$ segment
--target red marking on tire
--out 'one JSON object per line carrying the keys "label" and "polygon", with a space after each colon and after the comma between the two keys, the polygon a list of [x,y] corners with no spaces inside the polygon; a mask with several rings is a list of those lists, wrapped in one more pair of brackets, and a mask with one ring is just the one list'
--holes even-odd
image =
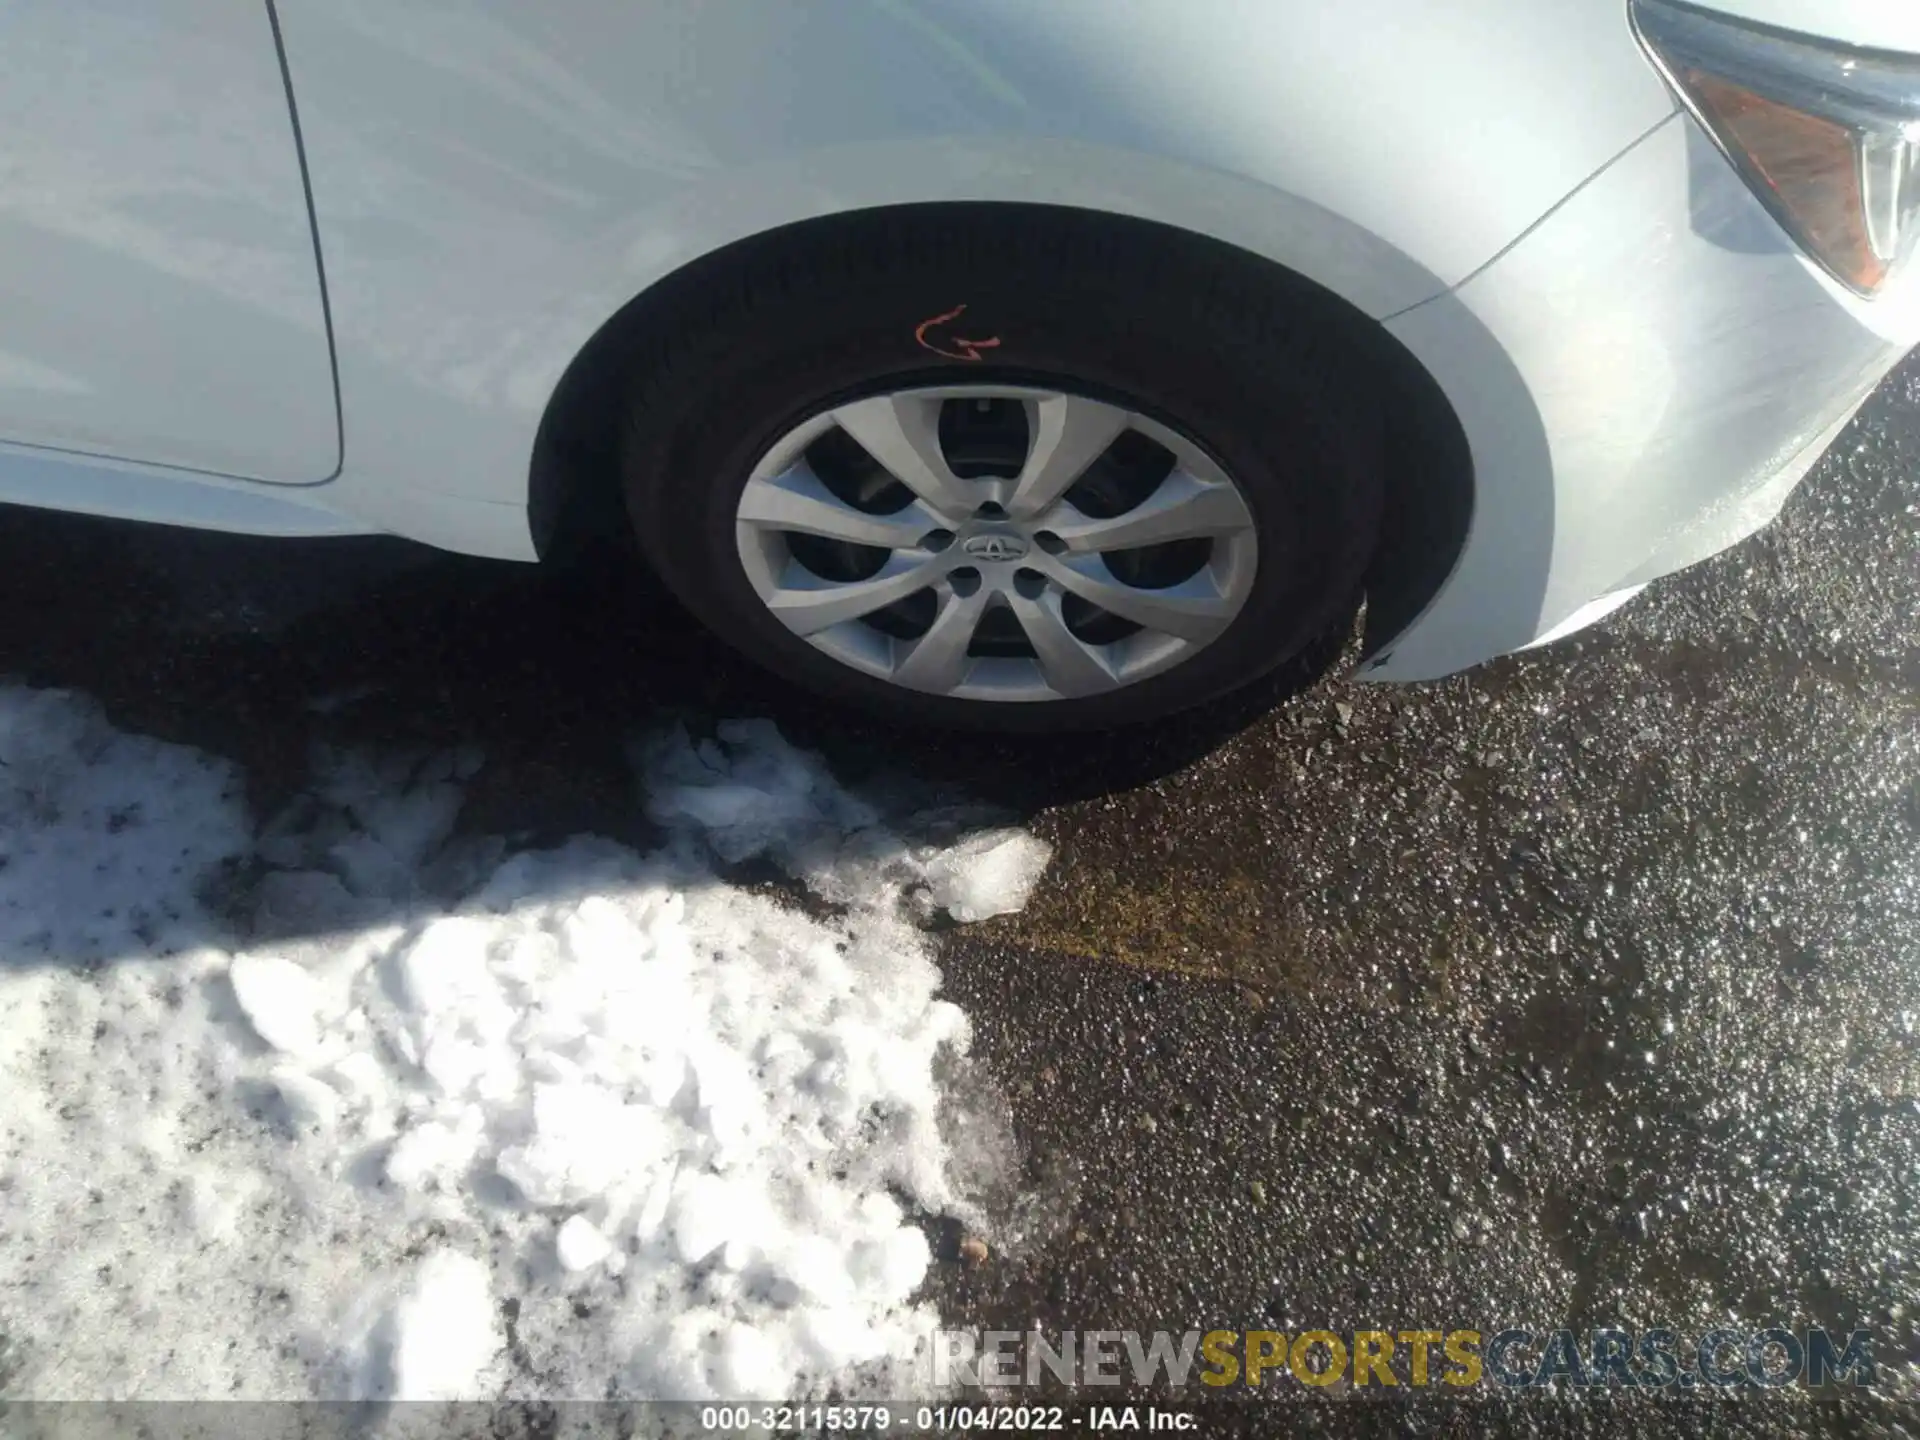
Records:
{"label": "red marking on tire", "polygon": [[947,339],[946,344],[958,348],[948,348],[928,338],[928,332],[962,315],[968,309],[965,303],[923,322],[914,329],[915,341],[924,348],[945,358],[978,363],[986,358],[979,351],[999,347],[1002,341],[997,336],[980,339],[971,339],[954,336]]}

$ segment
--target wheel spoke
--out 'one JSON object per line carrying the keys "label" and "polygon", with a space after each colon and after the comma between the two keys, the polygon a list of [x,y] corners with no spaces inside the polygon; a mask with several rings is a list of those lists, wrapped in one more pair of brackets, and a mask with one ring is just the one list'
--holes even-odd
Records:
{"label": "wheel spoke", "polygon": [[952,518],[971,513],[977,500],[965,481],[954,475],[945,460],[938,434],[941,400],[910,394],[877,397],[848,404],[832,412],[835,420],[873,459],[932,508]]}
{"label": "wheel spoke", "polygon": [[1099,556],[1075,557],[1036,555],[1034,563],[1062,588],[1119,617],[1148,629],[1195,642],[1208,640],[1225,628],[1237,608],[1235,600],[1220,591],[1206,568],[1179,585],[1158,589],[1131,586],[1116,578]]}
{"label": "wheel spoke", "polygon": [[941,528],[941,520],[919,499],[891,514],[868,514],[848,504],[826,487],[803,461],[778,475],[750,480],[742,492],[737,511],[739,520],[775,530],[807,534],[887,549],[914,548],[930,531]]}
{"label": "wheel spoke", "polygon": [[1183,539],[1226,535],[1253,528],[1253,520],[1243,500],[1230,485],[1202,481],[1176,469],[1154,492],[1131,510],[1110,518],[1087,517],[1065,505],[1069,518],[1049,519],[1048,529],[1060,538],[1068,551],[1079,553],[1104,553]]}
{"label": "wheel spoke", "polygon": [[1128,426],[1128,413],[1115,407],[1080,397],[1056,395],[1035,402],[1036,425],[1026,462],[1006,506],[1013,516],[1029,518],[1056,502]]}
{"label": "wheel spoke", "polygon": [[990,593],[983,586],[964,596],[943,588],[940,607],[932,624],[920,638],[911,642],[896,642],[897,659],[891,676],[896,682],[913,689],[937,693],[948,693],[963,683],[969,664],[968,648],[987,605]]}
{"label": "wheel spoke", "polygon": [[1097,650],[1072,634],[1065,621],[1059,595],[1049,589],[1033,599],[1016,593],[1008,599],[1033,649],[1037,663],[1047,686],[1062,697],[1082,696],[1113,688],[1118,680]]}
{"label": "wheel spoke", "polygon": [[873,577],[853,582],[836,582],[823,579],[791,561],[777,586],[765,599],[769,609],[797,634],[807,636],[844,622],[865,616],[909,595],[931,583],[944,568],[937,557],[897,551]]}

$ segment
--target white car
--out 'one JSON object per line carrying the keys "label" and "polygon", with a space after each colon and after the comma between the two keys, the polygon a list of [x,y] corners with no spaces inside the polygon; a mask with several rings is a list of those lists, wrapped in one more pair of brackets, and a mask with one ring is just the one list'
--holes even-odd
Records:
{"label": "white car", "polygon": [[766,667],[843,701],[930,722],[1040,731],[1148,720],[1246,684],[1297,652],[1365,595],[1368,678],[1422,680],[1563,634],[1761,526],[1920,330],[1920,281],[1906,264],[1920,215],[1920,5],[1895,0],[1151,0],[541,0],[15,0],[0,31],[0,501],[283,537],[385,532],[472,554],[532,561],[592,527],[631,524],[647,560],[696,617]]}

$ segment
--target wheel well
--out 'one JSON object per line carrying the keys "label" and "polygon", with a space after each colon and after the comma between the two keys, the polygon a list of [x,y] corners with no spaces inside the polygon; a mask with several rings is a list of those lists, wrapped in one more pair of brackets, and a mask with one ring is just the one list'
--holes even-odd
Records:
{"label": "wheel well", "polygon": [[[1330,291],[1261,256],[1193,232],[1115,214],[1110,224],[1243,272],[1249,285],[1283,286],[1321,323],[1336,326],[1364,355],[1382,381],[1387,429],[1386,507],[1367,578],[1366,652],[1375,653],[1411,623],[1446,581],[1464,544],[1472,506],[1473,478],[1469,445],[1450,404],[1427,370],[1378,323]],[[648,288],[607,321],[568,366],[543,416],[531,461],[528,519],[542,560],[574,557],[628,533],[618,482],[618,424],[623,386],[640,349],[676,332],[676,316],[706,288],[796,246],[841,243],[860,228],[926,217],[927,212],[989,212],[1011,224],[1024,212],[1055,208],[1002,202],[953,202],[854,211],[803,221],[743,239],[695,260]]]}

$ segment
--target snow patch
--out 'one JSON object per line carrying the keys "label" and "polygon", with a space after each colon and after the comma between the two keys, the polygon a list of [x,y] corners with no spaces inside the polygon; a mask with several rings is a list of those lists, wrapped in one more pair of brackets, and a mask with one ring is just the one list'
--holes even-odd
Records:
{"label": "snow patch", "polygon": [[614,1255],[614,1247],[604,1234],[583,1215],[573,1215],[561,1226],[556,1237],[556,1254],[563,1268],[571,1272],[586,1270],[601,1264]]}
{"label": "snow patch", "polygon": [[[909,900],[975,919],[1024,904],[1046,863],[1046,846],[1016,830],[915,847],[764,721],[724,724],[712,741],[674,732],[637,748],[646,806],[669,840],[651,856],[585,837],[542,852],[450,839],[477,756],[326,757],[318,785],[255,840],[232,767],[195,752],[117,733],[82,698],[0,687],[0,1259],[0,1331],[20,1342],[10,1394],[26,1398],[354,1397],[359,1398],[769,1398],[840,1390],[901,1394],[936,1314],[916,1297],[932,1262],[919,1214],[980,1219],[970,1199],[1000,1183],[989,1154],[949,1143],[942,1075],[969,1044],[966,1017],[938,996],[939,976]],[[714,869],[760,857],[775,861],[845,912],[827,921],[726,883]],[[200,900],[260,864],[248,942]],[[456,903],[439,899],[452,875],[470,875]]]}
{"label": "snow patch", "polygon": [[485,1394],[506,1342],[498,1321],[489,1267],[467,1254],[443,1250],[425,1257],[399,1285],[373,1290],[358,1310],[358,1324],[349,1327],[346,1349],[355,1364],[349,1399],[364,1400],[455,1401]]}
{"label": "snow patch", "polygon": [[278,956],[243,954],[234,957],[228,974],[241,1007],[256,1033],[272,1048],[298,1055],[312,1054],[321,1047],[321,1012],[325,1002],[321,988],[300,966]]}

